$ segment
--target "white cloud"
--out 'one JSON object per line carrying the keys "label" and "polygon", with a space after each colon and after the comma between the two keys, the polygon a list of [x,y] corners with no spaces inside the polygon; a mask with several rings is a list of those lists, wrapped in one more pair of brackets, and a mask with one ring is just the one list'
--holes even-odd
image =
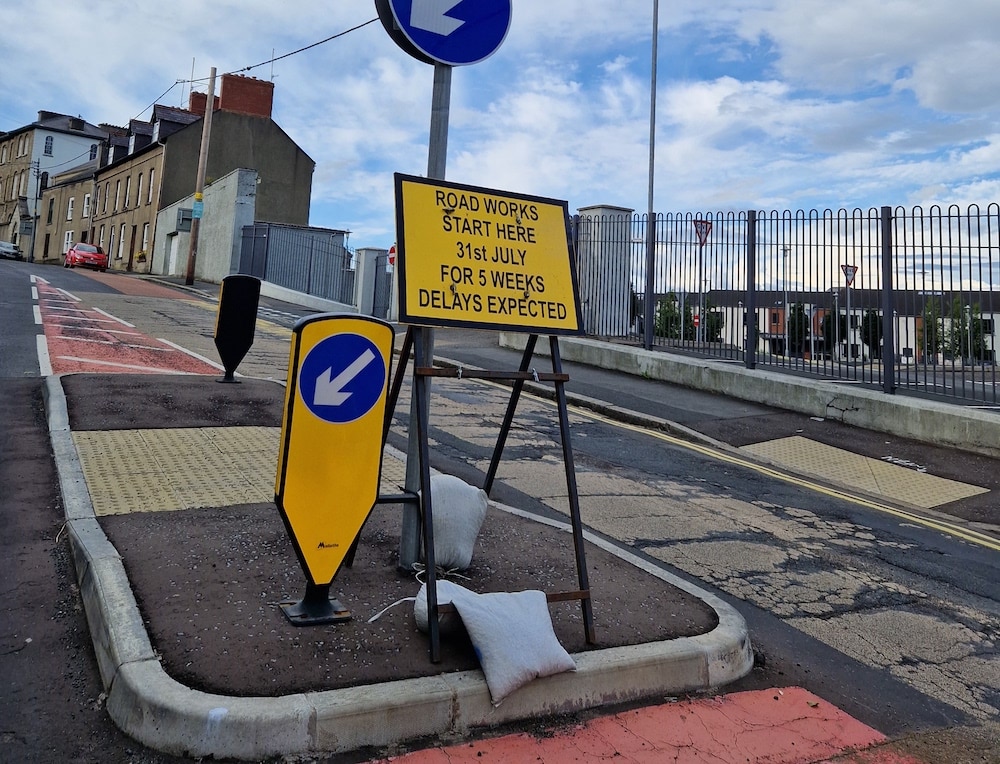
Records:
{"label": "white cloud", "polygon": [[[719,0],[708,7],[700,0],[660,2],[655,199],[660,210],[832,207],[961,200],[988,203],[1000,179],[1000,91],[991,86],[1000,62],[994,31],[1000,27],[1000,5],[993,0]],[[481,64],[454,69],[449,138],[448,179],[569,200],[572,208],[603,202],[643,209],[646,203],[652,3],[648,0],[514,0],[513,23],[501,50]],[[210,66],[232,72],[315,42],[375,17],[371,0],[290,6],[262,0],[178,1],[167,6],[93,2],[7,0],[4,13],[6,28],[45,31],[6,35],[0,72],[0,131],[32,122],[39,108],[81,115],[92,122],[126,123],[178,80],[205,77]],[[247,74],[275,80],[275,120],[315,160],[313,224],[351,229],[354,245],[388,244],[393,236],[393,172],[425,173],[433,70],[399,51],[378,22]],[[182,106],[190,84],[174,86],[162,102]]]}

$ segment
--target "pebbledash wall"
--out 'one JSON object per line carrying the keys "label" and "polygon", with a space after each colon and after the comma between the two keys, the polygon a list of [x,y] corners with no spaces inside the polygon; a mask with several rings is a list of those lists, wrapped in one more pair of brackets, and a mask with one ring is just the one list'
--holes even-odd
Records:
{"label": "pebbledash wall", "polygon": [[[241,240],[243,227],[254,223],[256,195],[258,186],[258,172],[248,169],[237,169],[204,187],[204,212],[199,227],[198,247],[194,275],[197,280],[219,283],[227,276],[239,270]],[[158,213],[151,273],[177,277],[186,276],[191,242],[190,223],[194,197],[190,195],[164,208]]]}

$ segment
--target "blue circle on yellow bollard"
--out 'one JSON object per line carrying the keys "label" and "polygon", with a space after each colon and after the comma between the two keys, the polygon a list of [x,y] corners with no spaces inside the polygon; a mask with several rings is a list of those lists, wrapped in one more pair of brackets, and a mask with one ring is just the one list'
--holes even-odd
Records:
{"label": "blue circle on yellow bollard", "polygon": [[385,361],[379,348],[367,337],[351,333],[343,333],[326,338],[311,349],[300,367],[299,378],[300,394],[308,409],[317,417],[331,423],[340,424],[356,421],[372,410],[383,394],[387,375]]}

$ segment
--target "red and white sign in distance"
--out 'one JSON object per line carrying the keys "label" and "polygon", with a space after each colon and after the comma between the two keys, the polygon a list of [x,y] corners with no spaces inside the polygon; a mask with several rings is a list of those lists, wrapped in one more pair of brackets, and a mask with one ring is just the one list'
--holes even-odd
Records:
{"label": "red and white sign in distance", "polygon": [[693,221],[698,241],[700,247],[704,247],[712,230],[712,221],[701,219],[696,219]]}
{"label": "red and white sign in distance", "polygon": [[97,308],[88,307],[70,293],[56,288],[41,278],[35,278],[39,311],[47,345],[50,366],[53,374],[86,372],[93,373],[133,373],[137,374],[166,373],[217,375],[222,368],[165,341],[153,338],[140,332],[131,324]]}
{"label": "red and white sign in distance", "polygon": [[847,287],[852,286],[855,277],[858,270],[858,266],[849,264],[842,264],[841,268],[845,276]]}

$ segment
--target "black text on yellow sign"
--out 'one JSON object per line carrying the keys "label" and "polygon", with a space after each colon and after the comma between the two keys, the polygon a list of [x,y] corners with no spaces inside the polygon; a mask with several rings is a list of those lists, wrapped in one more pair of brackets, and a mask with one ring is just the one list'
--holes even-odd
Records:
{"label": "black text on yellow sign", "polygon": [[581,334],[576,276],[567,236],[567,202],[396,174],[397,247],[400,287],[400,320],[405,323],[506,329],[549,334]]}
{"label": "black text on yellow sign", "polygon": [[323,314],[302,319],[293,329],[285,403],[274,497],[303,568],[313,585],[326,585],[333,579],[377,499],[382,450],[382,431],[394,329],[381,320],[353,315]]}

